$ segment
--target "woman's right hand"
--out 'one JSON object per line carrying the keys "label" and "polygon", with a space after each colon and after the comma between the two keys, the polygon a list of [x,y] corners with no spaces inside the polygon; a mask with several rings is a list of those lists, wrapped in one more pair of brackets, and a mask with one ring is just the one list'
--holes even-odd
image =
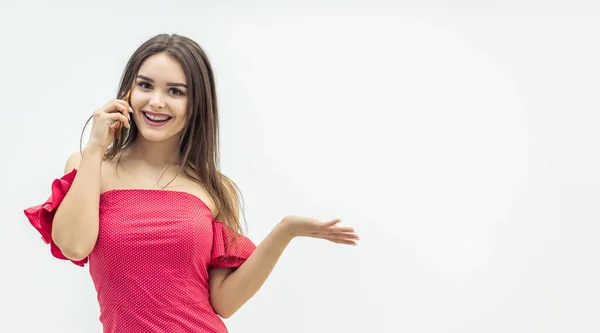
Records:
{"label": "woman's right hand", "polygon": [[125,127],[130,128],[130,123],[131,119],[130,112],[133,112],[130,106],[125,100],[113,99],[93,113],[93,122],[89,141],[87,145],[97,147],[104,151],[108,148],[114,137],[116,128],[117,128],[120,121]]}

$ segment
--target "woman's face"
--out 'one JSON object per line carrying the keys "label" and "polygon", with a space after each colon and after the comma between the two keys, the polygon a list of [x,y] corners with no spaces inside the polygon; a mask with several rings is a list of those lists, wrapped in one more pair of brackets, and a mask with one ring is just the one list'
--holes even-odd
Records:
{"label": "woman's face", "polygon": [[186,118],[188,94],[186,76],[179,62],[164,53],[160,53],[148,57],[142,64],[135,79],[130,98],[130,104],[134,111],[133,118],[141,135],[147,140],[155,142],[167,140],[180,134],[186,124]]}

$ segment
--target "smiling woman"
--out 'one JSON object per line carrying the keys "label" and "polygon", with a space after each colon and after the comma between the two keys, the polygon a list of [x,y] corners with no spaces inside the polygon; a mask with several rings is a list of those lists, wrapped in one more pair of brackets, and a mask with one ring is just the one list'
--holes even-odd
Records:
{"label": "smiling woman", "polygon": [[[140,68],[131,92],[130,103],[134,111],[133,116],[140,132],[142,138],[152,141],[162,141],[173,137],[185,128],[187,109],[187,81],[185,73],[178,61],[163,53],[149,56]],[[162,127],[159,131],[155,131],[155,127]]]}
{"label": "smiling woman", "polygon": [[104,332],[228,332],[220,317],[228,318],[259,290],[290,241],[299,236],[319,238],[342,244],[355,244],[358,237],[352,228],[339,226],[340,220],[320,221],[307,217],[287,216],[280,221],[258,247],[242,233],[239,220],[239,205],[237,185],[218,170],[218,110],[213,73],[206,54],[194,41],[179,35],[159,35],[140,45],[125,67],[117,99],[111,100],[94,112],[92,130],[86,147],[68,157],[63,176],[53,181],[49,199],[42,204],[25,209],[26,216],[50,246],[53,256],[83,266],[89,263],[91,276],[97,291]]}

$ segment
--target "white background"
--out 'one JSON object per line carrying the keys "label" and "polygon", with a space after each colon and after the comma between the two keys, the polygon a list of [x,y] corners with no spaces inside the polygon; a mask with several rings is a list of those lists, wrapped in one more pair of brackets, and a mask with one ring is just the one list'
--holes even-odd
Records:
{"label": "white background", "polygon": [[162,32],[183,34],[194,39],[207,51],[215,69],[221,113],[222,171],[239,184],[244,197],[249,236],[258,243],[283,216],[294,214],[326,219],[341,217],[345,225],[354,226],[363,240],[357,248],[311,239],[294,240],[259,293],[226,322],[231,332],[487,332],[598,332],[600,307],[598,226],[600,193],[599,154],[600,4],[568,1],[448,1],[366,2],[368,1],[141,1],[92,5],[74,1],[3,1],[0,8],[0,73],[2,158],[0,332],[101,332],[96,296],[88,270],[51,257],[48,249],[21,211],[48,198],[52,180],[61,176],[67,156],[78,149],[82,127],[92,111],[115,96],[120,75],[130,55],[145,40]]}

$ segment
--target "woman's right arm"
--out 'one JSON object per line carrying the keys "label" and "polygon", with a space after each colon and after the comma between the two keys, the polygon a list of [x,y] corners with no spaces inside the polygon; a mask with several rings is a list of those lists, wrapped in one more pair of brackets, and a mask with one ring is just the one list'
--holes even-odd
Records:
{"label": "woman's right arm", "polygon": [[52,224],[52,239],[66,257],[72,260],[81,260],[88,256],[94,247],[98,236],[99,214],[99,202],[101,187],[101,168],[104,151],[99,147],[89,146],[84,149],[82,156],[78,151],[70,156],[65,167],[65,174],[77,167],[77,173],[71,186],[60,205],[57,209]]}
{"label": "woman's right arm", "polygon": [[120,123],[130,129],[130,117],[131,107],[125,100],[112,100],[94,112],[92,128],[89,141],[82,154],[76,153],[72,154],[67,161],[65,168],[65,173],[71,172],[76,167],[77,171],[69,189],[56,211],[52,221],[51,237],[64,256],[75,261],[82,260],[88,256],[95,246],[98,235],[99,223],[99,206],[101,187],[102,163],[104,154],[108,146],[113,139],[117,130],[121,130]]}

